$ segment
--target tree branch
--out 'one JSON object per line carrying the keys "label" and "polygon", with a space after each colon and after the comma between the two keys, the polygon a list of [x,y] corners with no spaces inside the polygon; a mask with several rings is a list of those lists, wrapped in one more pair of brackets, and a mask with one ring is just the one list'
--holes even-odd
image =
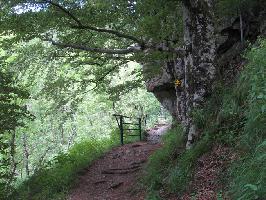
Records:
{"label": "tree branch", "polygon": [[132,53],[139,52],[141,51],[140,47],[131,47],[124,49],[115,49],[99,48],[89,47],[81,45],[75,44],[69,44],[65,43],[57,42],[53,40],[47,40],[49,41],[54,45],[55,45],[62,48],[70,48],[79,50],[83,50],[85,51],[97,53],[112,54],[127,54]]}
{"label": "tree branch", "polygon": [[123,38],[131,40],[137,43],[142,46],[143,44],[144,46],[144,42],[133,36],[119,32],[119,31],[108,29],[100,28],[89,25],[86,25],[82,24],[82,22],[69,11],[65,8],[57,3],[54,2],[50,0],[43,0],[43,1],[52,5],[58,8],[59,9],[72,19],[78,25],[74,25],[70,26],[73,28],[80,29],[85,29],[94,31],[98,32],[107,33],[114,35],[120,38]]}
{"label": "tree branch", "polygon": [[50,0],[43,0],[43,2],[50,4],[56,7],[62,11],[67,15],[73,20],[80,26],[83,26],[79,19],[75,17],[75,16],[62,6],[57,3],[54,2]]}
{"label": "tree branch", "polygon": [[171,48],[164,45],[164,43],[159,44],[155,44],[150,41],[150,42],[146,43],[143,41],[131,35],[126,34],[115,30],[95,27],[90,25],[85,25],[75,16],[68,10],[59,4],[54,2],[51,0],[41,0],[56,7],[64,13],[77,24],[70,27],[78,29],[84,29],[98,32],[99,33],[108,33],[117,37],[131,40],[138,44],[137,46],[124,49],[111,49],[99,48],[87,47],[82,45],[72,44],[68,44],[52,41],[51,41],[53,45],[56,45],[62,48],[70,48],[88,51],[91,52],[101,53],[108,54],[126,54],[133,53],[141,51],[147,51],[145,52],[154,51],[159,51],[173,53],[177,54],[180,56],[184,56],[186,52],[186,50],[182,48]]}
{"label": "tree branch", "polygon": [[186,51],[184,48],[173,48],[164,46],[159,44],[160,45],[149,45],[151,46],[146,45],[144,49],[138,46],[132,46],[125,49],[116,49],[98,48],[90,47],[82,45],[74,44],[63,43],[54,41],[54,40],[49,39],[46,41],[50,41],[52,44],[62,48],[70,48],[80,50],[97,53],[112,54],[127,54],[139,52],[147,52],[147,53],[151,51],[159,51],[171,53],[174,53],[181,57],[182,57],[185,55]]}
{"label": "tree branch", "polygon": [[91,30],[102,33],[108,33],[116,36],[120,38],[123,38],[131,40],[137,43],[142,46],[144,46],[144,41],[142,41],[131,35],[128,35],[115,30],[109,29],[99,28],[91,26],[85,25],[81,25],[75,26],[77,25],[72,25],[72,28],[81,29],[86,29]]}
{"label": "tree branch", "polygon": [[90,55],[85,56],[92,59],[102,59],[100,60],[104,59],[115,60],[123,61],[121,60],[129,62],[130,61],[135,61],[134,59],[130,59],[130,58],[123,55],[118,56],[110,54],[105,55],[104,58],[101,56],[99,56],[93,55],[92,54]]}
{"label": "tree branch", "polygon": [[92,89],[89,90],[84,92],[84,94],[90,91],[92,91],[96,89],[99,85],[100,82],[104,80],[106,76],[107,76],[111,73],[118,67],[122,66],[123,65],[127,63],[125,62],[123,62],[119,64],[114,66],[105,73],[101,77],[94,81],[95,85]]}
{"label": "tree branch", "polygon": [[185,48],[177,47],[176,48],[170,47],[166,45],[165,44],[164,42],[160,43],[154,43],[150,42],[150,44],[146,44],[145,49],[143,49],[147,52],[154,51],[159,51],[163,52],[174,53],[181,57],[185,56],[186,52],[186,49]]}
{"label": "tree branch", "polygon": [[102,66],[105,64],[97,62],[83,61],[76,61],[78,62],[74,62],[70,64],[81,65],[91,65]]}

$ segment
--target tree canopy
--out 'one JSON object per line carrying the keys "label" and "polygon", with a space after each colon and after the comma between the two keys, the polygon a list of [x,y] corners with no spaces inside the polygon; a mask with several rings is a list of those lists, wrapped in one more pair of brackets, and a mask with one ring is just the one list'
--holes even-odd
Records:
{"label": "tree canopy", "polygon": [[[27,40],[38,37],[62,48],[67,48],[103,54],[130,54],[146,50],[156,51],[157,50],[169,52],[178,52],[182,49],[176,49],[179,41],[178,36],[182,35],[179,22],[175,20],[181,19],[180,5],[175,1],[119,1],[103,1],[99,0],[93,1],[55,1],[46,0],[42,1],[8,1],[2,4],[3,11],[1,16],[3,27],[1,31],[8,32],[15,35],[14,40],[18,41],[22,39]],[[175,42],[170,48],[160,43],[165,40],[170,40]]]}

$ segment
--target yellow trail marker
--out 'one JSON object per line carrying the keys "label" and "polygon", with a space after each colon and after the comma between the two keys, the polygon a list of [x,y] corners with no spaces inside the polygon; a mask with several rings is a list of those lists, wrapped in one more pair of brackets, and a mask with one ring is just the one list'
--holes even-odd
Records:
{"label": "yellow trail marker", "polygon": [[179,80],[175,80],[174,84],[175,82],[175,86],[180,86],[181,85],[181,81]]}

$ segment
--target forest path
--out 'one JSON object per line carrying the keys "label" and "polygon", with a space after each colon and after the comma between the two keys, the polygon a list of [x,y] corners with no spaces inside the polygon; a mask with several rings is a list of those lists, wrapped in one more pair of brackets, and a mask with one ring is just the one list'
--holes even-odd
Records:
{"label": "forest path", "polygon": [[155,150],[161,147],[158,138],[160,136],[168,129],[164,126],[160,126],[154,129],[150,129],[148,133],[148,142],[137,142],[114,148],[108,152],[101,158],[97,160],[89,167],[81,172],[76,184],[69,196],[69,200],[145,200],[145,193],[138,188],[138,181],[143,173],[143,168],[149,157]]}

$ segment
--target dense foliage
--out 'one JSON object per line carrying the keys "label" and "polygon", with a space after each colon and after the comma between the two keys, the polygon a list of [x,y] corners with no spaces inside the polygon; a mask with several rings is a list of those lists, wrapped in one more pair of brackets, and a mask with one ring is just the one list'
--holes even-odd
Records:
{"label": "dense foliage", "polygon": [[[143,128],[152,126],[156,123],[161,112],[161,107],[156,99],[150,94],[145,91],[138,64],[133,62],[126,62],[109,75],[99,71],[89,62],[85,65],[79,65],[78,60],[68,63],[68,59],[53,57],[54,48],[38,40],[32,40],[28,43],[24,42],[13,46],[8,49],[3,48],[1,52],[2,66],[0,87],[1,97],[1,138],[1,172],[3,176],[1,180],[1,196],[4,200],[14,188],[15,190],[14,199],[22,198],[27,199],[30,192],[36,193],[36,200],[42,196],[45,199],[54,198],[58,195],[65,195],[68,187],[72,184],[77,172],[99,155],[119,141],[116,122],[112,114],[122,114],[143,119]],[[67,160],[69,155],[77,163],[73,165]],[[115,63],[107,65],[103,64],[103,68],[113,68]],[[55,187],[55,180],[61,180],[62,184]],[[96,84],[91,80],[100,80]],[[30,121],[26,116],[32,116]],[[62,170],[63,164],[67,170]],[[137,71],[139,75],[132,74]],[[144,125],[144,119],[148,122]],[[31,191],[26,190],[29,186]],[[68,151],[77,153],[68,153]],[[60,158],[60,164],[57,163]]]}
{"label": "dense foliage", "polygon": [[242,131],[239,133],[239,148],[241,148],[241,159],[231,169],[232,176],[231,189],[232,195],[234,198],[245,199],[257,199],[264,198],[266,195],[265,185],[266,187],[266,171],[265,167],[266,157],[266,101],[266,91],[265,74],[266,62],[265,58],[266,48],[266,39],[260,41],[257,45],[253,46],[246,56],[249,62],[243,72],[237,87],[233,92],[237,94],[233,101],[241,99],[240,103],[234,108],[229,109],[234,112],[234,115],[245,116],[240,120],[233,123],[242,123],[243,125]]}
{"label": "dense foliage", "polygon": [[0,186],[0,195],[5,192],[10,192],[9,188],[11,184],[15,178],[15,168],[18,163],[14,160],[15,152],[14,142],[16,135],[15,131],[17,127],[24,125],[23,119],[31,117],[24,104],[23,106],[23,101],[28,98],[29,95],[27,91],[15,85],[13,80],[13,76],[3,70],[3,65],[6,63],[1,62],[2,68],[0,71],[0,124]]}

